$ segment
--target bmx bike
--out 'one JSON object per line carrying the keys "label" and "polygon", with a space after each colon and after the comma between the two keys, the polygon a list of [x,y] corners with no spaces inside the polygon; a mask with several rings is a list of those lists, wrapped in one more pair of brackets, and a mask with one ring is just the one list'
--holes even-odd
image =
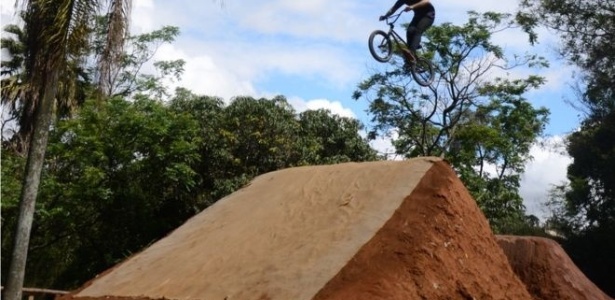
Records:
{"label": "bmx bike", "polygon": [[402,13],[392,15],[385,19],[389,28],[388,32],[381,30],[376,30],[371,33],[369,37],[369,49],[372,56],[378,61],[384,63],[390,61],[396,49],[401,51],[403,57],[407,62],[406,67],[410,72],[415,81],[422,86],[428,86],[433,82],[435,75],[434,67],[431,61],[412,52],[407,44],[404,40],[394,29],[394,23],[398,20]]}

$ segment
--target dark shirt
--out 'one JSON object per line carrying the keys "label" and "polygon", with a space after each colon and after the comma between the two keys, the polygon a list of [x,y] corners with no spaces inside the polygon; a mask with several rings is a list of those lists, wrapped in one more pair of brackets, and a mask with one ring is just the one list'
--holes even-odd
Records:
{"label": "dark shirt", "polygon": [[[394,5],[391,10],[393,12],[397,11],[401,6],[406,5],[412,5],[416,3],[420,2],[420,0],[397,0],[397,1]],[[425,14],[429,12],[435,12],[435,10],[434,6],[430,3],[428,3],[428,4],[416,9],[415,10],[415,14]]]}

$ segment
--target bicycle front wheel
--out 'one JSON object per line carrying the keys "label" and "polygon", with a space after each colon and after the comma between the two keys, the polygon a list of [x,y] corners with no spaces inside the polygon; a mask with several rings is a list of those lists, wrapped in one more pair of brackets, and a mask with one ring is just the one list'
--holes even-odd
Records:
{"label": "bicycle front wheel", "polygon": [[393,49],[392,44],[390,38],[388,34],[381,30],[376,30],[371,33],[369,37],[369,49],[372,56],[378,61],[383,63],[388,62],[391,58],[393,53]]}
{"label": "bicycle front wheel", "polygon": [[416,82],[420,85],[425,87],[430,85],[434,80],[435,76],[435,72],[432,62],[422,57],[418,57],[417,61],[411,65],[411,73]]}

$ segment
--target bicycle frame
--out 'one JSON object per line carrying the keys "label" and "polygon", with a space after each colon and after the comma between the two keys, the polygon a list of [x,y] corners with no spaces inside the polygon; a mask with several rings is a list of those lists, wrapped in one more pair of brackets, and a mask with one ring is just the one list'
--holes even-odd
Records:
{"label": "bicycle frame", "polygon": [[378,61],[382,63],[388,63],[394,54],[400,55],[405,62],[403,68],[409,72],[419,85],[424,86],[429,86],[433,81],[435,77],[434,66],[430,60],[420,56],[411,49],[408,44],[394,29],[394,25],[402,13],[385,18],[386,22],[389,27],[388,33],[382,30],[375,30],[369,35],[368,44],[371,55]]}
{"label": "bicycle frame", "polygon": [[[405,49],[410,49],[409,45],[406,42],[394,29],[394,25],[395,23],[400,17],[402,13],[399,13],[388,17],[386,20],[387,25],[389,25],[389,30],[387,34],[393,39],[396,43],[401,44],[407,48]],[[417,59],[416,55],[412,51],[408,51],[404,53],[410,54],[412,59],[415,60]]]}

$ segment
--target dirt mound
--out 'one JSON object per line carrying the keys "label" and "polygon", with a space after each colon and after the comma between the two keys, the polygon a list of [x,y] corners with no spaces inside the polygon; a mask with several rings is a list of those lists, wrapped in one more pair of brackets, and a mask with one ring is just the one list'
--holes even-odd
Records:
{"label": "dirt mound", "polygon": [[247,187],[221,200],[142,252],[96,278],[70,297],[80,299],[228,299],[284,299],[532,299],[524,286],[513,272],[481,212],[453,171],[446,163],[436,158],[422,158],[406,161],[388,161],[294,168],[266,174],[257,178]]}
{"label": "dirt mound", "polygon": [[405,200],[383,227],[317,295],[315,299],[494,299],[531,299],[524,286],[513,273],[495,239],[485,218],[470,195],[449,166],[442,162],[438,162],[427,172],[413,192]]}
{"label": "dirt mound", "polygon": [[537,237],[497,236],[497,240],[507,256],[510,264],[517,275],[523,281],[534,298],[538,300],[548,300],[552,299],[565,300],[571,299],[578,300],[608,300],[612,299],[605,294],[582,273],[573,262],[558,243],[550,239]]}

